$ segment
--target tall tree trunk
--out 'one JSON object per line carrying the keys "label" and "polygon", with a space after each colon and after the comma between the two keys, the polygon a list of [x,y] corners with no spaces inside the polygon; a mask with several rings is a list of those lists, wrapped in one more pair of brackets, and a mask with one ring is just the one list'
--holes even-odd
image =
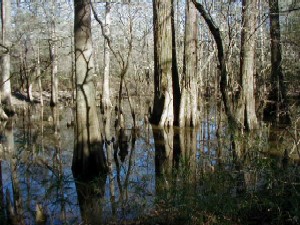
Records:
{"label": "tall tree trunk", "polygon": [[288,111],[288,106],[286,96],[286,92],[284,82],[284,76],[282,70],[281,63],[282,65],[281,46],[279,12],[278,4],[278,0],[269,0],[270,20],[270,27],[271,49],[271,81],[270,88],[268,97],[268,101],[264,110],[264,121],[277,122],[280,124],[290,124],[291,122],[290,117]]}
{"label": "tall tree trunk", "polygon": [[171,19],[172,39],[172,74],[173,94],[173,99],[174,121],[173,125],[179,125],[180,102],[181,96],[180,88],[179,75],[177,63],[177,56],[176,41],[175,28],[175,24],[174,17],[175,19],[174,12],[174,0],[172,1],[171,15]]}
{"label": "tall tree trunk", "polygon": [[[106,40],[104,40],[104,73],[103,80],[102,99],[102,107],[104,110],[108,108],[112,107],[112,105],[110,99],[110,90],[109,83],[110,63],[110,52],[108,44]],[[110,17],[111,11],[110,13],[111,8],[111,4],[107,2],[106,4],[105,13],[105,35],[109,37],[110,36],[110,32],[111,16]]]}
{"label": "tall tree trunk", "polygon": [[[71,56],[72,64],[71,75],[72,97],[72,105],[74,104],[76,100],[76,95],[75,84],[76,80],[75,82],[76,77],[75,70],[76,70],[75,67],[75,59],[74,40],[75,39],[71,38],[71,54],[72,58]],[[73,30],[72,33],[73,35]]]}
{"label": "tall tree trunk", "polygon": [[56,33],[55,28],[56,30],[55,19],[55,11],[56,13],[55,1],[52,1],[52,12],[51,31],[51,39],[49,43],[51,64],[51,93],[50,106],[55,106],[58,102],[58,82],[57,71],[58,73],[57,56],[56,37]]}
{"label": "tall tree trunk", "polygon": [[218,52],[218,57],[220,73],[220,89],[223,101],[225,112],[227,116],[229,122],[231,126],[236,127],[238,123],[237,122],[235,117],[234,116],[230,101],[230,100],[227,82],[228,84],[228,76],[226,67],[224,51],[223,42],[219,28],[216,25],[213,19],[210,15],[204,8],[202,4],[196,2],[196,0],[191,1],[195,4],[196,8],[199,12],[205,21],[210,31],[213,36],[217,46]]}
{"label": "tall tree trunk", "polygon": [[40,61],[40,50],[39,43],[38,41],[37,58],[36,72],[36,76],[38,83],[38,84],[40,95],[40,103],[42,107],[44,105],[43,100],[43,91],[41,77]]}
{"label": "tall tree trunk", "polygon": [[255,42],[256,36],[255,32],[258,12],[258,4],[257,0],[242,0],[242,22],[241,41],[240,64],[240,72],[239,87],[240,87],[236,112],[236,117],[238,121],[242,128],[249,130],[253,129],[257,127],[257,119],[255,109],[254,82],[255,64],[254,66],[255,50]]}
{"label": "tall tree trunk", "polygon": [[24,57],[22,52],[20,53],[21,57],[21,61],[23,73],[25,80],[26,91],[27,99],[30,103],[31,102],[33,101],[32,90],[32,80],[30,68],[28,68],[28,50],[27,43],[25,40],[24,47]]}
{"label": "tall tree trunk", "polygon": [[2,18],[2,42],[6,50],[5,51],[2,55],[1,58],[2,75],[1,86],[1,93],[2,91],[1,101],[4,105],[4,110],[6,111],[7,115],[12,115],[14,114],[14,110],[12,106],[11,93],[10,71],[10,53],[11,43],[10,39],[11,33],[11,1],[9,0],[3,0],[1,4],[1,8],[2,12],[1,14]]}
{"label": "tall tree trunk", "polygon": [[173,10],[172,6],[173,2],[172,0],[153,0],[153,14],[154,34],[154,89],[154,102],[153,111],[151,117],[151,122],[158,125],[163,126],[173,126],[175,120],[176,112],[177,108],[174,109],[174,91],[177,86],[175,76],[178,76],[178,74],[172,74],[176,72],[174,66],[174,54],[172,36],[174,34],[171,30],[175,28],[172,25],[172,16]]}
{"label": "tall tree trunk", "polygon": [[190,0],[186,0],[186,10],[185,29],[184,52],[183,78],[183,83],[181,95],[179,123],[180,126],[196,126],[199,121],[199,117],[197,107],[198,90],[196,82],[197,62],[197,41],[198,29],[197,11],[194,5]]}
{"label": "tall tree trunk", "polygon": [[57,51],[55,41],[52,40],[50,46],[49,45],[50,49],[51,67],[51,93],[50,106],[54,106],[57,104],[58,100],[58,86],[57,69]]}
{"label": "tall tree trunk", "polygon": [[89,0],[74,0],[75,8],[74,36],[75,46],[75,50],[76,86],[76,135],[72,169],[76,177],[80,177],[83,179],[91,178],[107,171],[105,160],[105,156],[102,147],[101,136],[100,132],[95,99],[95,89],[93,81],[93,64],[92,45],[91,22],[91,9]]}

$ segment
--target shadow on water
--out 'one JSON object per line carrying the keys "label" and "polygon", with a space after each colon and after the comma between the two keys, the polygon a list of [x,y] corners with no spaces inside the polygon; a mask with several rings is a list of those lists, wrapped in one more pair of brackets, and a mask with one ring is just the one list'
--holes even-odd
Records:
{"label": "shadow on water", "polygon": [[[102,146],[107,160],[108,173],[91,181],[75,181],[71,169],[74,140],[74,131],[69,121],[70,110],[53,110],[37,107],[20,110],[18,116],[9,121],[1,123],[0,175],[0,224],[7,224],[295,224],[299,223],[300,207],[299,193],[300,187],[299,166],[291,157],[298,150],[297,141],[287,130],[278,132],[262,129],[249,134],[228,131],[223,124],[220,116],[214,110],[205,112],[204,120],[200,126],[191,129],[166,128],[162,129],[144,123],[138,130],[113,128],[114,120],[112,113],[108,111],[100,117],[103,142]],[[280,153],[269,155],[269,151]]]}

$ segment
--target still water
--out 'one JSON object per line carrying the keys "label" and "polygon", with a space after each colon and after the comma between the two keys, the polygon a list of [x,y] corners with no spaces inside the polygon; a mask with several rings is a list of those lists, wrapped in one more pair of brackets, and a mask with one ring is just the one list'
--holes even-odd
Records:
{"label": "still water", "polygon": [[[9,121],[1,123],[1,169],[0,192],[1,207],[0,224],[208,224],[296,224],[300,222],[300,190],[299,167],[297,162],[288,157],[281,156],[283,148],[293,149],[297,152],[292,140],[283,134],[273,134],[271,139],[269,129],[262,129],[250,135],[235,133],[229,133],[223,125],[221,117],[214,111],[204,114],[202,125],[194,129],[159,129],[139,120],[137,131],[130,128],[129,122],[124,130],[114,128],[115,116],[113,111],[109,119],[107,115],[100,115],[100,121],[111,121],[102,125],[103,137],[115,138],[113,142],[103,142],[103,147],[110,170],[108,174],[89,183],[75,182],[71,169],[74,140],[74,127],[71,125],[73,110],[64,108],[52,110],[47,108],[31,107],[18,110],[18,116]],[[271,150],[279,154],[266,154]]]}

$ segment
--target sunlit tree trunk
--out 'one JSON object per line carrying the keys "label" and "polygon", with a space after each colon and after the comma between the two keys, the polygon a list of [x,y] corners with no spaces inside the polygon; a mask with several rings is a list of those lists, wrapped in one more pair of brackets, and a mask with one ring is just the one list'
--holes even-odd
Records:
{"label": "sunlit tree trunk", "polygon": [[38,83],[39,90],[40,94],[40,103],[42,107],[44,105],[43,100],[43,91],[41,77],[40,61],[40,50],[39,43],[38,41],[37,57],[36,72],[36,76]]}
{"label": "sunlit tree trunk", "polygon": [[[111,107],[112,107],[112,105],[110,99],[110,90],[109,83],[110,63],[110,52],[108,44],[106,40],[104,40],[104,66],[105,64],[104,71],[103,81],[102,98],[102,105],[103,109],[105,109]],[[110,33],[111,15],[111,11],[110,13],[111,8],[111,4],[107,2],[106,4],[105,17],[105,36],[106,34],[109,38]]]}
{"label": "sunlit tree trunk", "polygon": [[10,39],[11,31],[11,1],[9,0],[4,0],[1,2],[1,6],[2,14],[1,12],[2,20],[2,42],[5,48],[5,50],[1,57],[1,68],[2,72],[1,87],[2,96],[1,97],[1,101],[4,105],[4,108],[8,115],[13,115],[14,111],[12,107],[11,95],[10,68],[11,65],[10,60],[10,53],[11,43]]}
{"label": "sunlit tree trunk", "polygon": [[258,13],[258,4],[257,0],[243,0],[242,3],[243,8],[242,11],[242,22],[241,41],[240,64],[240,72],[239,85],[240,89],[239,96],[236,113],[237,119],[242,128],[249,130],[253,129],[257,127],[257,120],[255,108],[254,83],[255,63],[254,64],[255,53],[256,25]]}
{"label": "sunlit tree trunk", "polygon": [[161,126],[173,126],[174,121],[176,122],[177,118],[175,118],[176,114],[178,115],[178,108],[174,107],[174,90],[180,85],[176,83],[175,76],[178,76],[173,65],[174,58],[174,51],[173,50],[174,44],[172,40],[174,26],[172,26],[172,17],[173,15],[172,0],[153,0],[153,6],[154,40],[154,89],[154,102],[153,111],[151,117],[151,122],[157,124]]}
{"label": "sunlit tree trunk", "polygon": [[199,121],[199,117],[197,107],[197,102],[198,92],[196,75],[197,71],[197,26],[198,28],[197,19],[197,11],[193,3],[189,0],[187,0],[186,7],[185,31],[184,50],[184,63],[182,79],[183,79],[183,84],[181,94],[179,121],[179,126],[196,126]]}
{"label": "sunlit tree trunk", "polygon": [[107,170],[105,162],[105,157],[103,152],[100,132],[95,99],[95,89],[93,81],[94,74],[93,69],[92,41],[91,26],[91,9],[89,0],[74,0],[75,8],[74,36],[75,46],[75,53],[76,85],[76,137],[72,168],[75,176],[80,176],[87,179],[104,172]]}
{"label": "sunlit tree trunk", "polygon": [[284,82],[284,76],[282,70],[282,61],[281,46],[279,13],[278,0],[269,0],[269,7],[270,13],[269,17],[270,21],[270,27],[271,49],[271,81],[269,93],[268,97],[268,101],[264,110],[264,120],[272,122],[279,122],[279,124],[290,124],[290,117],[288,112],[288,108],[286,96],[286,92]]}

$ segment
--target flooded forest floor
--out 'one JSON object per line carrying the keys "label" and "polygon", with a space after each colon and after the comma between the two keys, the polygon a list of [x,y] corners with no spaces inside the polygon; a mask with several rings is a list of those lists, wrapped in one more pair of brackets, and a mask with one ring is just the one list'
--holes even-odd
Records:
{"label": "flooded forest floor", "polygon": [[99,114],[102,131],[109,120],[109,135],[115,139],[111,145],[103,139],[103,147],[107,160],[112,170],[106,175],[88,183],[78,182],[74,179],[71,169],[74,144],[74,109],[63,102],[53,108],[27,103],[20,94],[15,100],[17,115],[8,121],[1,122],[0,133],[0,188],[0,224],[210,224],[300,224],[300,188],[299,153],[300,148],[299,111],[299,106],[295,106],[293,125],[285,129],[275,130],[264,124],[260,129],[250,133],[233,133],[227,128],[224,115],[219,112],[213,103],[207,104],[201,115],[201,123],[198,127],[181,129],[175,128],[160,129],[144,121],[151,100],[136,98],[137,117],[137,128],[132,130],[132,120],[128,107],[124,106],[125,130],[114,126],[117,113],[113,109],[109,115]]}

